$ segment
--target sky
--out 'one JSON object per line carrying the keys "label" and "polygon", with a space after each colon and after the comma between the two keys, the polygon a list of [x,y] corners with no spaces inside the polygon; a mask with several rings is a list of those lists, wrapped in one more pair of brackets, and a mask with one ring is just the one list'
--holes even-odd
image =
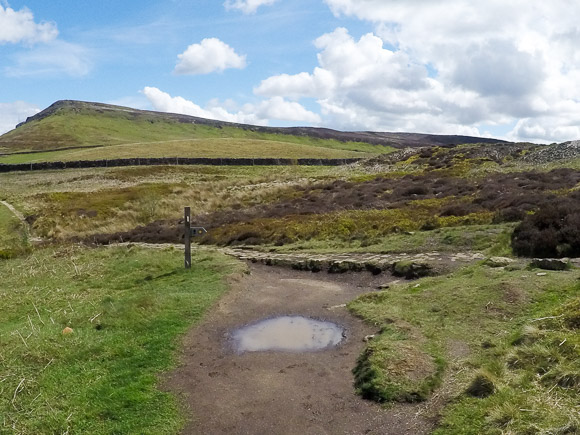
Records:
{"label": "sky", "polygon": [[488,136],[517,141],[548,143],[580,139],[580,2],[573,0],[437,0],[123,0],[77,1],[0,0],[0,134],[56,101],[66,99],[90,101],[259,125],[282,126],[314,126],[353,131],[362,130]]}

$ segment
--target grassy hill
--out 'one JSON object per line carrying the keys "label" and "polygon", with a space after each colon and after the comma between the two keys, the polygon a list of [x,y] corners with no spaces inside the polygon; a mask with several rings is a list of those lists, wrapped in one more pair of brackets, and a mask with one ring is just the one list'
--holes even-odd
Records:
{"label": "grassy hill", "polygon": [[[288,128],[264,127],[224,122],[182,115],[145,111],[103,104],[74,101],[59,101],[0,137],[0,154],[6,155],[0,159],[0,163],[16,163],[40,161],[141,157],[261,157],[286,158],[342,158],[363,157],[391,152],[395,148],[471,143],[477,142],[496,143],[500,141],[463,136],[444,136],[404,133],[347,132],[319,128],[297,127]],[[82,152],[78,148],[91,148]]]}
{"label": "grassy hill", "polygon": [[[187,157],[296,157],[345,158],[390,152],[392,147],[351,140],[341,140],[296,134],[283,133],[275,129],[225,123],[186,116],[143,111],[95,103],[87,103],[72,101],[60,101],[20,125],[14,130],[0,137],[0,151],[6,154],[29,152],[45,152],[66,149],[53,155],[27,155],[2,162],[87,159],[99,158],[180,156]],[[70,148],[80,148],[86,147],[107,147],[78,154],[78,149],[71,152]]]}

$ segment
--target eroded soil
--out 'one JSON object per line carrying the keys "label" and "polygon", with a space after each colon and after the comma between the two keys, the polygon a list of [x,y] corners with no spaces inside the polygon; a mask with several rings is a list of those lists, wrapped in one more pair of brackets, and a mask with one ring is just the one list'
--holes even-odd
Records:
{"label": "eroded soil", "polygon": [[[410,405],[397,405],[388,409],[362,399],[355,394],[351,370],[364,346],[364,336],[377,332],[375,328],[350,315],[344,305],[360,294],[372,291],[379,285],[394,279],[385,275],[374,277],[369,273],[347,274],[338,276],[320,273],[301,272],[252,264],[250,275],[236,278],[232,283],[232,289],[200,326],[192,330],[185,339],[181,366],[169,374],[165,382],[166,388],[179,394],[192,418],[184,430],[185,434],[425,434],[431,429],[431,423],[423,417],[417,416],[418,407]],[[231,333],[237,328],[263,319],[283,315],[299,315],[334,322],[346,328],[346,338],[335,348],[317,352],[295,353],[269,351],[238,354],[233,349],[230,341]]]}

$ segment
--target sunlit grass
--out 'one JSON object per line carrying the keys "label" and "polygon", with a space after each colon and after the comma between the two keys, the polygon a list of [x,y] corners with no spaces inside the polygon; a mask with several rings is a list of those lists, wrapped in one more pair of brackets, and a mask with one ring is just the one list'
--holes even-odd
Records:
{"label": "sunlit grass", "polygon": [[[115,433],[176,433],[185,421],[174,396],[159,390],[159,374],[175,364],[175,351],[179,344],[177,338],[195,323],[226,289],[224,276],[238,267],[225,257],[209,253],[194,255],[193,267],[188,272],[182,268],[183,254],[169,250],[143,250],[135,248],[108,248],[93,250],[76,247],[60,247],[37,251],[26,257],[0,261],[2,284],[0,288],[0,398],[0,432],[25,434],[64,433],[108,434]],[[73,333],[62,334],[68,326]]]}

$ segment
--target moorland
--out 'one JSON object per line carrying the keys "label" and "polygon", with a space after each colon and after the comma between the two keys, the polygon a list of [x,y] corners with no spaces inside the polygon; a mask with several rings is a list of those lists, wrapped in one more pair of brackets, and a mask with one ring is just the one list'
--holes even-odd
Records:
{"label": "moorland", "polygon": [[[60,101],[0,138],[0,165],[38,162],[167,157],[360,159],[355,163],[334,167],[290,164],[279,166],[139,166],[0,172],[0,376],[0,433],[177,433],[198,416],[174,390],[163,388],[163,377],[183,361],[183,337],[212,316],[231,291],[253,271],[260,277],[268,271],[240,258],[294,269],[294,279],[348,282],[359,291],[346,302],[346,314],[372,330],[372,338],[352,337],[362,348],[344,375],[362,402],[376,402],[377,411],[402,410],[423,419],[419,431],[439,434],[580,433],[580,270],[580,143],[543,145],[454,136],[362,132],[346,133],[324,129],[255,127],[85,102]],[[192,207],[193,221],[209,231],[195,242],[193,269],[183,270],[183,206]],[[327,260],[337,254],[344,260]]]}

